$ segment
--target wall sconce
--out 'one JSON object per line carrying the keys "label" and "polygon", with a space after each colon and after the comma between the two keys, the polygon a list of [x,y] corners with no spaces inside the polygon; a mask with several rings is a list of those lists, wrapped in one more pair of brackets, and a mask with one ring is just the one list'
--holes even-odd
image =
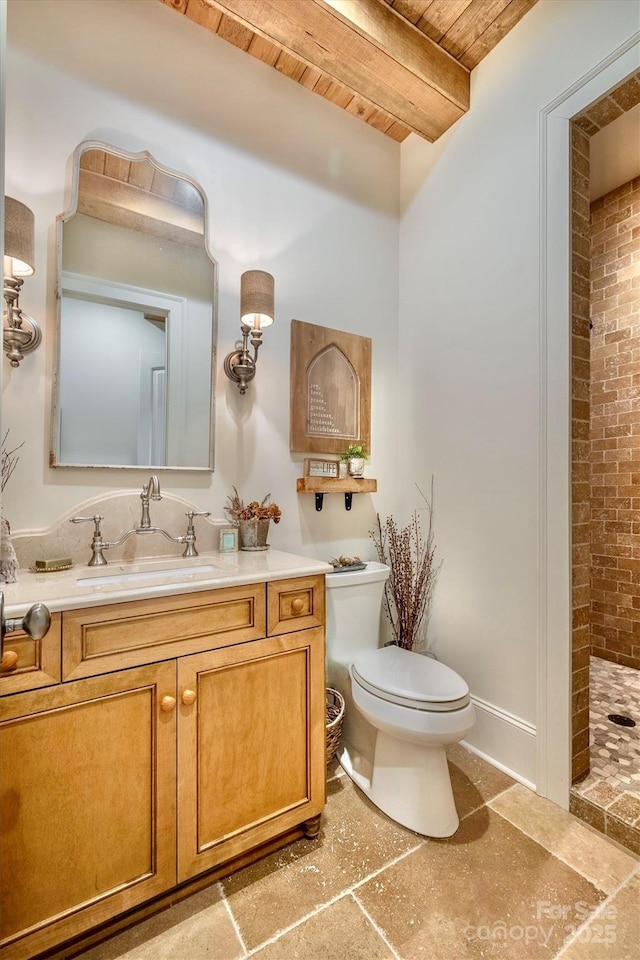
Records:
{"label": "wall sconce", "polygon": [[35,321],[22,312],[19,305],[19,295],[23,282],[23,278],[34,274],[34,216],[30,209],[15,199],[5,196],[4,255],[3,271],[4,277],[4,298],[7,306],[3,313],[3,347],[12,367],[18,367],[24,355],[36,349],[40,344],[42,337],[40,329]]}
{"label": "wall sconce", "polygon": [[[224,370],[228,377],[239,385],[240,394],[245,394],[248,383],[255,377],[258,353],[262,340],[262,329],[274,323],[274,277],[268,273],[260,270],[250,270],[241,275],[241,319],[242,345],[236,344],[237,349],[224,359]],[[249,336],[253,350],[253,357],[249,350]]]}

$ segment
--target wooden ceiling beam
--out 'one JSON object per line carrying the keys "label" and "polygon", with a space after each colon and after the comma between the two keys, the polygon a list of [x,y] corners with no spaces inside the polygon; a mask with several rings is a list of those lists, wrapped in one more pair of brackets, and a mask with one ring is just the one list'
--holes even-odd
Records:
{"label": "wooden ceiling beam", "polygon": [[361,36],[375,45],[382,53],[408,70],[425,83],[464,110],[469,109],[469,72],[437,44],[424,35],[389,6],[376,0],[314,0],[315,3],[331,7],[344,23],[357,29]]}
{"label": "wooden ceiling beam", "polygon": [[469,70],[380,0],[186,0],[163,0],[166,4],[181,10],[191,19],[206,26],[216,12],[220,12],[342,85],[373,109],[384,112],[391,119],[431,141],[435,140],[469,109]]}

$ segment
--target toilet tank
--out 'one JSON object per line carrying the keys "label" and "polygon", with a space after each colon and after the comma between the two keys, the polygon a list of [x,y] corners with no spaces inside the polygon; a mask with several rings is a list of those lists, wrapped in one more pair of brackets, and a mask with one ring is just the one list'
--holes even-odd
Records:
{"label": "toilet tank", "polygon": [[348,662],[360,651],[376,648],[379,644],[379,634],[382,598],[385,584],[391,569],[382,563],[368,561],[365,570],[331,573],[326,576],[326,637],[327,659]]}

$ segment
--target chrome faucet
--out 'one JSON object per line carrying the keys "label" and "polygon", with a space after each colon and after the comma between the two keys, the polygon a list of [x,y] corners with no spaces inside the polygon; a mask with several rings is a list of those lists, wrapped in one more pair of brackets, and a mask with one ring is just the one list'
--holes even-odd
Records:
{"label": "chrome faucet", "polygon": [[152,474],[147,485],[143,485],[140,497],[142,505],[142,509],[140,525],[136,532],[151,531],[152,529],[150,519],[149,507],[151,499],[158,500],[162,499],[158,477]]}
{"label": "chrome faucet", "polygon": [[186,535],[173,538],[165,529],[151,525],[149,509],[150,500],[161,500],[160,484],[157,475],[151,475],[148,483],[143,486],[140,496],[142,507],[140,524],[126,532],[117,541],[108,541],[103,538],[99,523],[104,519],[101,515],[86,517],[76,516],[69,519],[71,523],[94,522],[94,532],[91,544],[92,556],[88,563],[89,566],[100,566],[108,564],[103,551],[110,548],[119,546],[132,535],[159,533],[166,539],[178,544],[185,544],[185,549],[182,556],[187,557],[199,556],[195,546],[196,536],[193,520],[194,516],[210,516],[210,511],[195,512],[191,510],[187,512],[188,523]]}

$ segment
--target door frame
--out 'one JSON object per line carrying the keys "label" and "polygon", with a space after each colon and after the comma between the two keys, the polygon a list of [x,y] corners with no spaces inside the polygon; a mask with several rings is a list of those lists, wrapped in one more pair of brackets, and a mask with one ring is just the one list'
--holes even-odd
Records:
{"label": "door frame", "polygon": [[571,503],[571,119],[608,92],[640,67],[640,30],[539,112],[540,184],[540,506],[540,562],[537,724],[537,792],[568,810],[571,781],[571,641],[572,624]]}

